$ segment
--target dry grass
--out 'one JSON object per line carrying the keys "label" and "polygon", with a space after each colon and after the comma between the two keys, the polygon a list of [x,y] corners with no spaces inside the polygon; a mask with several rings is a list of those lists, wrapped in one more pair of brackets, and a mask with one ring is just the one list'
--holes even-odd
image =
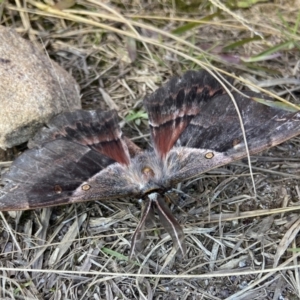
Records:
{"label": "dry grass", "polygon": [[[300,227],[299,215],[300,203],[299,178],[300,152],[300,138],[294,139],[252,158],[252,168],[257,196],[255,196],[247,161],[239,162],[212,171],[191,182],[181,184],[178,208],[172,209],[186,232],[187,256],[183,258],[174,257],[170,237],[163,232],[149,231],[146,250],[132,262],[127,261],[132,234],[138,222],[140,207],[136,201],[125,199],[67,206],[53,209],[49,208],[17,214],[13,218],[7,214],[2,215],[0,268],[1,274],[0,299],[235,299],[300,299],[299,259]],[[240,1],[221,1],[200,1],[193,7],[184,5],[182,1],[81,1],[65,10],[58,10],[39,1],[27,0],[26,6],[18,1],[0,1],[0,19],[2,25],[14,27],[19,33],[44,47],[49,56],[73,74],[82,88],[82,108],[117,108],[121,117],[134,120],[122,123],[124,132],[142,146],[148,144],[148,134],[141,101],[146,94],[152,92],[173,74],[182,74],[185,70],[207,68],[235,75],[241,82],[238,86],[255,82],[255,88],[267,87],[267,92],[299,105],[300,68],[299,45],[300,1],[290,1],[256,4],[247,9],[236,9],[235,5]],[[65,0],[63,4],[72,2]]]}

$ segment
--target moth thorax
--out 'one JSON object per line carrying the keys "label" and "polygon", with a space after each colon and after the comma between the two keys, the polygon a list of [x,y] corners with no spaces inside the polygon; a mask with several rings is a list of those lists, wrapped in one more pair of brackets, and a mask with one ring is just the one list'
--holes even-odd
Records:
{"label": "moth thorax", "polygon": [[147,166],[143,168],[141,172],[142,172],[142,175],[144,179],[148,181],[149,180],[155,176],[155,174],[153,170],[152,168],[151,170],[151,168]]}

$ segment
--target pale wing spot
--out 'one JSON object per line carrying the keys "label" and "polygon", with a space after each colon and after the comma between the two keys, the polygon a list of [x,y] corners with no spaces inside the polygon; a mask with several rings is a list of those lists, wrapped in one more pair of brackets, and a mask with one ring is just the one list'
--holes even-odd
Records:
{"label": "pale wing spot", "polygon": [[213,152],[209,152],[205,154],[205,158],[208,159],[212,159],[214,157],[214,153]]}
{"label": "pale wing spot", "polygon": [[91,186],[89,184],[84,184],[81,188],[83,191],[87,191],[91,189]]}

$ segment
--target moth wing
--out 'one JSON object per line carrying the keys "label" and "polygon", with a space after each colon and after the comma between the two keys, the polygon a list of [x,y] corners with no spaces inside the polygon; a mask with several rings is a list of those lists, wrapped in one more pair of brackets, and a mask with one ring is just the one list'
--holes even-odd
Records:
{"label": "moth wing", "polygon": [[124,196],[135,195],[138,191],[136,186],[126,175],[125,167],[117,163],[111,164],[112,160],[98,152],[87,147],[61,138],[45,144],[43,147],[26,151],[19,157],[14,162],[9,172],[3,176],[3,181],[5,184],[4,188],[0,190],[0,211],[15,210],[22,210],[38,208],[92,200],[98,200]]}
{"label": "moth wing", "polygon": [[78,111],[62,113],[53,118],[47,123],[47,127],[42,128],[29,143],[29,148],[40,147],[46,143],[61,138],[75,142],[88,147],[105,155],[122,164],[128,165],[130,159],[127,145],[118,123],[118,116],[116,110],[106,111],[97,110],[91,111],[78,110]]}
{"label": "moth wing", "polygon": [[[49,127],[42,130],[33,141],[37,148],[26,151],[14,161],[8,173],[3,176],[4,187],[0,192],[0,210],[22,210],[68,203],[130,195],[135,193],[134,186],[123,170],[130,162],[127,146],[122,137],[122,132],[118,125],[116,111],[102,112],[97,111],[93,112],[76,111],[71,113],[62,114],[49,123]],[[89,182],[84,188],[80,188],[84,182]],[[96,175],[98,181],[94,181]]]}
{"label": "moth wing", "polygon": [[[240,123],[236,109],[229,95],[224,94],[209,99],[202,107],[201,112],[192,119],[177,141],[177,146],[170,151],[167,159],[168,171],[169,176],[168,180],[172,184],[198,175],[209,170],[242,158],[247,156],[246,148]],[[272,99],[263,95],[248,91],[241,94],[236,92],[232,93],[241,115],[246,137],[248,148],[251,155],[281,143],[299,134],[300,134],[300,112],[293,112],[278,108],[274,105],[268,106],[253,100],[253,98],[260,98],[272,105]]]}
{"label": "moth wing", "polygon": [[201,112],[207,101],[212,98],[225,93],[224,89],[216,79],[206,71],[187,71],[181,78],[175,77],[170,80],[166,84],[144,99],[144,105],[148,113],[150,130],[154,147],[159,157],[164,158],[174,145],[182,133],[186,128],[192,119]]}
{"label": "moth wing", "polygon": [[[231,98],[217,80],[207,71],[189,71],[180,78],[174,78],[143,101],[149,116],[150,131],[155,149],[158,156],[166,160],[167,172],[166,186],[198,175],[204,172],[246,156],[247,154],[238,113]],[[278,108],[272,99],[261,94],[248,91],[240,93],[233,92],[232,95],[236,102],[242,118],[250,154],[258,152],[282,142],[300,133],[300,112],[293,112]],[[257,102],[254,98],[264,99],[265,103],[269,102],[270,106]]]}

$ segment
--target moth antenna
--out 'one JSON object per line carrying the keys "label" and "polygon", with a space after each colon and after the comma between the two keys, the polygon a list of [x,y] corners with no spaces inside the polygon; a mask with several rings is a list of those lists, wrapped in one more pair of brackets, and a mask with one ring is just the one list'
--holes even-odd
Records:
{"label": "moth antenna", "polygon": [[151,214],[152,204],[151,200],[147,200],[146,205],[143,210],[141,218],[132,237],[130,253],[129,258],[129,260],[131,260],[135,250],[138,238],[140,237],[142,233],[141,232],[150,214]]}
{"label": "moth antenna", "polygon": [[159,217],[160,220],[162,224],[171,237],[175,248],[180,250],[183,256],[186,254],[186,247],[184,241],[184,237],[185,239],[184,233],[180,225],[172,214],[171,210],[168,207],[165,203],[163,198],[159,196],[156,192],[156,199],[151,200],[155,203]]}

